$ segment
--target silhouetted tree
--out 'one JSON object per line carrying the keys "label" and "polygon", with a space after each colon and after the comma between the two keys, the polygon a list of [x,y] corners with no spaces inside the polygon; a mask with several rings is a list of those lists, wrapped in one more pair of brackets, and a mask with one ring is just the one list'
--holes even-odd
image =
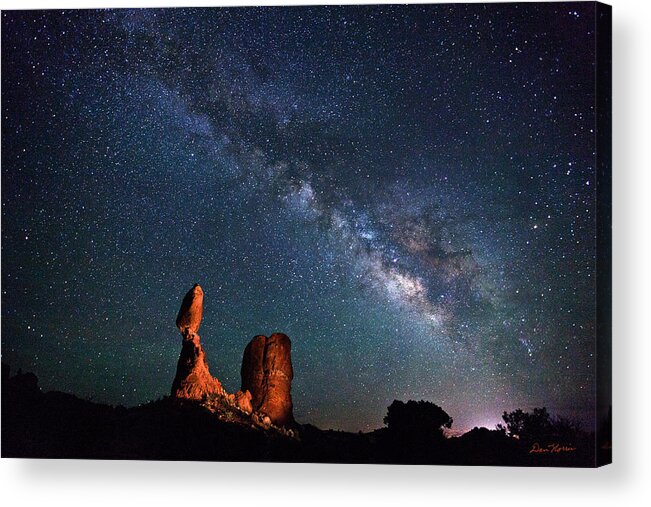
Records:
{"label": "silhouetted tree", "polygon": [[562,441],[567,441],[575,439],[578,434],[582,432],[582,425],[576,420],[558,416],[560,417],[552,417],[551,423],[552,435]]}
{"label": "silhouetted tree", "polygon": [[515,410],[515,411],[508,413],[505,410],[502,417],[506,425],[499,424],[495,427],[500,431],[512,437],[520,438],[524,430],[528,413],[527,414],[520,409]]}
{"label": "silhouetted tree", "polygon": [[509,413],[505,411],[502,417],[506,425],[497,425],[497,429],[512,437],[515,437],[526,441],[555,439],[564,441],[574,439],[581,431],[581,425],[577,421],[563,417],[552,417],[545,407],[540,408],[534,408],[531,413],[518,409]]}
{"label": "silhouetted tree", "polygon": [[543,435],[547,433],[551,425],[550,415],[545,407],[541,408],[534,408],[532,413],[524,412],[521,408],[509,413],[505,411],[502,417],[506,424],[507,435],[519,438],[526,438]]}
{"label": "silhouetted tree", "polygon": [[384,418],[384,422],[387,426],[391,434],[410,440],[429,440],[443,437],[443,427],[450,428],[453,422],[452,418],[440,407],[431,402],[410,400],[406,403],[395,399],[388,409],[387,414]]}

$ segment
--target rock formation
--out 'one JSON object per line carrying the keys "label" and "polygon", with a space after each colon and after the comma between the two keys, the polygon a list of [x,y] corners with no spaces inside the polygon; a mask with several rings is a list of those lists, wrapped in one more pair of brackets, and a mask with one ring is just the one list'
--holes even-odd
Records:
{"label": "rock formation", "polygon": [[172,387],[172,396],[178,398],[200,400],[209,395],[223,395],[224,391],[219,381],[210,374],[204,351],[197,333],[201,323],[203,304],[203,289],[197,283],[185,296],[175,323],[183,336],[181,353],[178,361],[176,374]]}
{"label": "rock formation", "polygon": [[291,382],[293,378],[293,372],[291,360],[291,342],[288,336],[280,333],[275,333],[268,337],[260,335],[254,337],[245,349],[241,368],[242,392],[249,391],[251,395],[251,403],[254,410],[267,415],[273,423],[281,427],[294,423],[292,408],[291,389]]}
{"label": "rock formation", "polygon": [[247,390],[245,391],[238,391],[234,396],[236,406],[241,410],[245,412],[250,414],[253,410],[252,403],[252,394]]}
{"label": "rock formation", "polygon": [[202,400],[209,396],[218,396],[218,399],[212,398],[213,402],[226,404],[250,415],[251,420],[264,427],[269,427],[272,423],[278,426],[290,425],[294,422],[292,410],[291,385],[293,374],[291,359],[291,343],[289,337],[280,333],[274,333],[270,337],[256,336],[246,347],[241,369],[242,389],[234,394],[226,393],[219,381],[210,374],[206,358],[198,333],[202,317],[204,292],[196,283],[184,297],[176,320],[176,324],[183,337],[181,353],[178,362],[176,374],[172,387],[172,396],[179,399]]}

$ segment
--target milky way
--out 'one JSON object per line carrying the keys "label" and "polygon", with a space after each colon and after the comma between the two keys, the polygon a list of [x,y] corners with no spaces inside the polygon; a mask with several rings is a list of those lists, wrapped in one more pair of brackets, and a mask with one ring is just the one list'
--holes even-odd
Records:
{"label": "milky way", "polygon": [[594,6],[590,3],[347,7],[2,12],[2,356],[6,363],[37,373],[43,388],[67,391],[102,402],[132,406],[168,394],[181,344],[173,323],[182,295],[197,281],[206,290],[202,337],[212,371],[230,392],[238,390],[241,353],[252,336],[280,331],[292,337],[295,415],[299,421],[348,430],[376,428],[392,399],[427,399],[444,407],[460,429],[497,423],[503,410],[547,406],[550,412],[579,418],[589,426],[594,413],[594,186]]}

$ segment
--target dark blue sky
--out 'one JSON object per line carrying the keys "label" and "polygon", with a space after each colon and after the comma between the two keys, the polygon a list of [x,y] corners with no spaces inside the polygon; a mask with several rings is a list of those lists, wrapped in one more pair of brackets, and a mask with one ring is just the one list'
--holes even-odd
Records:
{"label": "dark blue sky", "polygon": [[69,11],[3,11],[2,24],[2,361],[37,373],[44,388],[68,391],[97,401],[133,405],[168,394],[181,344],[173,322],[183,295],[197,281],[206,291],[201,335],[212,371],[231,393],[238,389],[241,355],[251,336],[279,331],[291,336],[295,376],[293,392],[297,420],[349,430],[376,428],[392,399],[427,399],[444,407],[459,429],[498,423],[503,410],[546,405],[551,412],[580,418],[589,428],[594,412],[594,234],[594,4],[531,4]]}

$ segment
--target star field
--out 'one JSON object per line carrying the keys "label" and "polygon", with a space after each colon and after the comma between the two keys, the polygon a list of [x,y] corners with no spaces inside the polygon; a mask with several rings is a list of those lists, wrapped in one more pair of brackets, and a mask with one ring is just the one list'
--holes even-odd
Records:
{"label": "star field", "polygon": [[38,374],[42,388],[67,391],[102,402],[132,406],[168,394],[181,345],[174,321],[183,294],[197,281],[206,292],[201,336],[212,372],[231,393],[238,389],[242,351],[252,336],[280,331],[291,336],[295,376],[292,389],[297,420],[350,431],[376,429],[392,399],[427,399],[444,407],[460,429],[497,424],[503,411],[536,406],[592,424],[595,397],[594,6],[588,3],[527,4],[2,12],[2,361]]}

